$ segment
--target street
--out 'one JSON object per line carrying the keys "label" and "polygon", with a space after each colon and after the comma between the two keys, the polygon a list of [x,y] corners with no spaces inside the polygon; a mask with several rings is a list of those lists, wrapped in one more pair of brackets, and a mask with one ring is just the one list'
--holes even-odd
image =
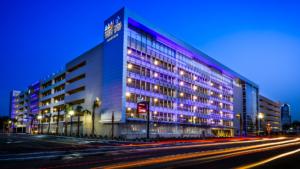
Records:
{"label": "street", "polygon": [[297,168],[297,159],[300,159],[300,138],[287,138],[283,137],[275,138],[242,138],[220,139],[196,140],[171,140],[145,143],[125,142],[101,141],[94,139],[86,139],[66,137],[59,137],[42,135],[38,136],[22,135],[17,135],[13,134],[7,135],[2,134],[0,140],[0,158],[1,168],[18,168],[20,165],[23,168],[42,168],[46,169],[59,168],[157,168],[228,168],[281,168],[284,166],[289,166],[289,168]]}

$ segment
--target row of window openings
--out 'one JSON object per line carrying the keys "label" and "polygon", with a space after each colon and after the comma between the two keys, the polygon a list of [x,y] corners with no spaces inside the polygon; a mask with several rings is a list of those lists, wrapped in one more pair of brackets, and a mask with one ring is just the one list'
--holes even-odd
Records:
{"label": "row of window openings", "polygon": [[58,77],[48,81],[48,82],[41,85],[42,89],[44,89],[61,81],[65,79],[65,74],[62,75]]}
{"label": "row of window openings", "polygon": [[[65,79],[66,75],[64,74],[60,76],[55,78],[52,80],[50,80],[46,83],[42,84],[42,89],[44,89],[52,85]],[[70,73],[86,65],[86,61],[84,61],[80,63],[73,67],[67,70],[69,71],[66,72]]]}
{"label": "row of window openings", "polygon": [[[152,84],[152,83],[147,82],[136,79],[130,78],[128,76],[127,81],[127,86],[135,88],[162,94],[173,97],[176,97],[176,90],[161,86]],[[211,91],[209,93],[209,90],[195,85],[190,84],[192,90],[193,90],[196,92],[202,93],[216,98],[221,99],[228,101],[233,102],[233,97],[231,96],[223,95],[223,94]],[[187,98],[191,97],[193,100],[198,98],[192,98],[193,96],[190,94],[181,92],[179,95],[180,97]]]}
{"label": "row of window openings", "polygon": [[[173,73],[177,72],[176,71],[175,65],[171,64],[151,56],[147,55],[146,57],[145,55],[147,61],[154,64],[156,66],[164,69],[169,71]],[[198,81],[201,80],[201,82],[205,82],[207,83],[209,82],[208,77],[204,76],[205,75],[201,76],[193,75],[193,74],[187,71],[182,68],[178,68],[178,74],[182,77],[190,79],[194,81]],[[130,49],[127,50],[128,55],[130,55],[134,52]]]}
{"label": "row of window openings", "polygon": [[[64,100],[64,96],[58,96],[60,97],[55,97],[53,101],[53,103],[57,103]],[[47,105],[51,104],[51,99],[48,99],[48,100],[41,102],[41,106],[47,106]]]}
{"label": "row of window openings", "polygon": [[[173,110],[175,103],[171,101],[155,98],[151,98],[151,97],[128,92],[126,92],[126,101],[135,103],[140,99],[138,98],[142,98],[142,100],[152,102],[150,103],[154,106],[161,107],[172,108]],[[233,106],[231,105],[220,102],[215,101],[204,98],[197,99],[199,98],[197,96],[193,96],[193,101],[212,105],[222,109],[233,111]],[[189,108],[187,106],[187,110],[199,111],[197,106],[193,106]],[[182,107],[182,108],[186,107],[182,102],[180,105],[179,103],[179,108]]]}
{"label": "row of window openings", "polygon": [[[177,120],[177,122],[183,123],[189,122],[187,123],[205,124],[209,124],[222,125],[222,123],[226,126],[232,126],[232,122],[219,119],[210,119],[202,118],[195,116],[191,116],[180,114],[176,115],[171,113],[167,113],[154,111],[150,113],[151,120],[156,121],[157,121],[176,122],[176,118]],[[136,111],[136,109],[127,108],[126,112],[127,118],[129,118],[146,119],[146,115],[144,114],[138,114]]]}
{"label": "row of window openings", "polygon": [[[141,48],[136,48],[136,46],[131,44],[130,41],[132,38],[129,37],[128,40],[129,47],[127,53],[130,54],[138,54],[142,53],[142,55],[141,57],[149,62],[153,62],[156,65],[158,65],[163,68],[170,71],[174,72],[174,65],[170,65],[170,63],[165,62],[160,59],[154,58],[156,57],[151,57],[150,55],[159,57],[157,56],[160,55],[152,50],[148,51],[139,49]],[[183,56],[178,58],[183,58],[180,60],[186,61],[186,63],[190,64],[192,60],[192,59],[180,53],[178,53],[179,55],[177,56]],[[217,73],[219,79],[222,79],[226,78],[227,83],[228,82],[232,82],[232,79],[227,78],[229,77],[225,77],[221,74],[219,73]],[[143,46],[147,49],[147,47],[145,43]],[[205,70],[210,70],[210,68],[205,68]],[[175,55],[175,51],[173,56],[172,54],[173,58]],[[149,53],[149,55],[144,54],[146,53]],[[201,66],[199,65],[195,66],[197,67]],[[134,40],[135,43],[138,41]],[[188,74],[185,76],[189,77]],[[204,65],[200,67],[205,67]],[[143,44],[141,41],[139,42]],[[161,52],[160,49],[159,51]]]}
{"label": "row of window openings", "polygon": [[[142,67],[138,65],[130,63],[129,64],[128,62],[127,67],[130,72],[133,72],[144,76],[149,77],[159,78],[170,83],[174,83],[173,84],[176,82],[176,78],[168,75],[164,75],[164,74],[153,71],[150,70],[150,69]],[[197,81],[203,83],[209,84],[210,86],[220,90],[225,90],[232,94],[232,90],[230,88],[224,87],[221,85],[215,82],[213,82],[203,78],[199,81],[199,78],[195,75],[194,74],[192,80],[195,81]],[[180,80],[179,85],[183,87],[186,86],[190,86],[191,84],[187,82],[183,81],[181,81]],[[182,75],[185,74],[182,70],[178,73]]]}
{"label": "row of window openings", "polygon": [[[168,88],[161,86],[156,85],[146,82],[129,78],[126,80],[128,81],[127,84],[129,87],[134,87],[140,89],[146,90],[147,91],[151,91],[169,96],[174,97],[176,97],[176,91],[173,89]],[[195,96],[196,95],[188,94],[190,93],[179,92],[179,97],[183,99],[189,99],[195,101],[208,103],[209,99],[204,98]],[[210,95],[214,97],[217,97],[217,95],[219,99],[227,100],[232,102],[233,100],[233,98],[229,96],[224,96],[221,94],[216,94],[215,92],[211,92]],[[202,90],[200,91],[197,92],[207,93]],[[212,104],[215,102],[209,102]]]}
{"label": "row of window openings", "polygon": [[54,89],[52,93],[52,89],[48,90],[48,91],[41,94],[41,97],[45,97],[52,94],[53,92],[53,94],[61,91],[65,89],[65,85],[64,84],[60,86],[59,86],[55,88]]}
{"label": "row of window openings", "polygon": [[[68,84],[73,83],[84,78],[85,78],[85,74],[82,74],[72,79],[67,82]],[[64,84],[55,88],[54,89],[54,93],[59,92],[65,89],[65,85]],[[51,93],[52,90],[50,90],[42,94],[42,97],[47,97],[45,96],[51,95],[52,91]]]}

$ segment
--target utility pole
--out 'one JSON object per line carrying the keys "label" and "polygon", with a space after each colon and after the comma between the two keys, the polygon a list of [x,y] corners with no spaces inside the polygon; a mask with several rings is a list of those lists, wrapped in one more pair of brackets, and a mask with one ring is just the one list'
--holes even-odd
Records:
{"label": "utility pole", "polygon": [[150,136],[150,113],[149,108],[149,104],[148,102],[147,111],[147,140],[149,140]]}
{"label": "utility pole", "polygon": [[70,119],[71,117],[70,121],[71,119],[70,126],[70,136],[72,136],[73,124],[72,116],[73,117],[71,114]]}
{"label": "utility pole", "polygon": [[112,118],[111,124],[112,122],[112,132],[111,130],[112,134],[111,132],[111,138],[113,141],[114,135],[114,111],[112,111],[112,116],[111,120]]}

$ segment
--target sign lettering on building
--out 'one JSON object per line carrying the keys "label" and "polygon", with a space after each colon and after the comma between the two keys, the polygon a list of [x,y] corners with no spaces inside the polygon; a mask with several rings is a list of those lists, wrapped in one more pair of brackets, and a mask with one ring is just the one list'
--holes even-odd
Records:
{"label": "sign lettering on building", "polygon": [[105,23],[104,34],[104,38],[108,41],[106,42],[110,41],[118,36],[118,32],[122,29],[122,24],[121,17],[118,15],[116,15],[116,16],[109,20]]}

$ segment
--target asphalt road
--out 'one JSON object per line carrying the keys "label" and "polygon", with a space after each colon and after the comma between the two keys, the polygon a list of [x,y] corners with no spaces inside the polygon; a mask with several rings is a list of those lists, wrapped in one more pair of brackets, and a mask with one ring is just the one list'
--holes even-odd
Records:
{"label": "asphalt road", "polygon": [[236,139],[229,139],[178,141],[172,141],[138,144],[140,143],[113,143],[90,139],[91,140],[81,139],[60,137],[16,135],[0,135],[0,160],[1,168],[42,168],[46,169],[57,168],[210,168],[253,168],[275,168],[287,166],[290,168],[297,168],[297,161],[300,157],[300,139],[296,138],[283,138],[251,139],[246,138]]}

